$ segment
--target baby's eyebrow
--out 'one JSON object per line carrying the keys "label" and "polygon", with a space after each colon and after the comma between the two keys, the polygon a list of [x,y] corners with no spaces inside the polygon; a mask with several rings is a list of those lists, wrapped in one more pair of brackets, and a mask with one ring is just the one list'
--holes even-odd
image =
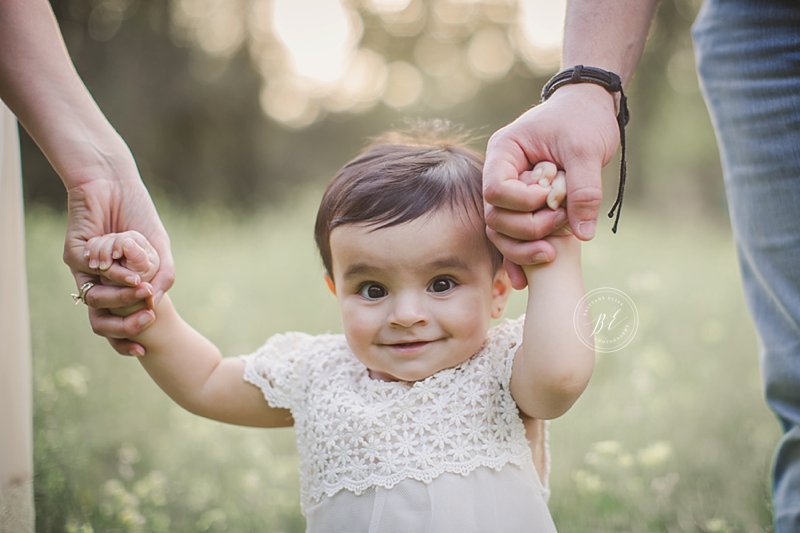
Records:
{"label": "baby's eyebrow", "polygon": [[347,279],[377,272],[379,269],[373,266],[366,263],[355,263],[350,265],[344,273],[343,277]]}
{"label": "baby's eyebrow", "polygon": [[[468,270],[469,268],[465,261],[459,257],[455,256],[448,256],[419,265],[419,269],[423,271],[456,270]],[[343,274],[344,279],[349,279],[369,275],[375,275],[381,271],[381,268],[364,262],[360,262],[350,265]]]}
{"label": "baby's eyebrow", "polygon": [[429,262],[420,266],[423,268],[433,270],[451,269],[462,270],[468,270],[469,268],[467,264],[459,257],[455,256],[449,256]]}

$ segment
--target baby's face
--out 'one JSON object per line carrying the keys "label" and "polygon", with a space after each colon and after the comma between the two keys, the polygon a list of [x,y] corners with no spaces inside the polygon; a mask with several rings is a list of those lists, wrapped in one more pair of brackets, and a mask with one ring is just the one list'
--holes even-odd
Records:
{"label": "baby's face", "polygon": [[510,290],[506,274],[493,272],[490,256],[479,228],[464,217],[447,210],[440,210],[429,215],[400,225],[376,230],[369,226],[349,224],[335,228],[330,237],[335,287],[347,340],[356,357],[368,368],[373,379],[417,381],[467,360],[479,350],[484,342],[491,318],[501,316]]}

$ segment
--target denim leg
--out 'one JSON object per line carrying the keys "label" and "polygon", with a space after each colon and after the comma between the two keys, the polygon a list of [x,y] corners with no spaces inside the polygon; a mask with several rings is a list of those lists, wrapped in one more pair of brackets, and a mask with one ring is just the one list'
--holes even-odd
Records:
{"label": "denim leg", "polygon": [[777,447],[773,467],[773,496],[775,529],[779,533],[800,531],[800,0],[707,0],[694,24],[693,31],[700,81],[717,135],[732,225],[737,248],[746,299],[759,334],[761,349],[761,366],[767,401],[781,423],[784,433]]}

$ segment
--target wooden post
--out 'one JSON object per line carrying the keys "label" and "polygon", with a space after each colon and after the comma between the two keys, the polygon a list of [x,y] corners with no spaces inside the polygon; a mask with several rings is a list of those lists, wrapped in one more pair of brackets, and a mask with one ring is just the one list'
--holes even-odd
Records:
{"label": "wooden post", "polygon": [[17,121],[8,109],[0,101],[0,338],[2,342],[0,346],[0,533],[32,533],[34,529],[32,435],[32,378],[29,319],[26,281],[20,157]]}

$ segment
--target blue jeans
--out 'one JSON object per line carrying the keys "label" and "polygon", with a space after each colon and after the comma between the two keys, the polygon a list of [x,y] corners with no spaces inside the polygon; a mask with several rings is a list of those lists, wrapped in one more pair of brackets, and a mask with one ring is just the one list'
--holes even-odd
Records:
{"label": "blue jeans", "polygon": [[707,0],[692,28],[701,84],[717,135],[730,213],[746,298],[758,331],[761,345],[761,366],[767,401],[781,423],[784,433],[777,447],[773,467],[774,522],[776,533],[800,532],[800,0]]}

